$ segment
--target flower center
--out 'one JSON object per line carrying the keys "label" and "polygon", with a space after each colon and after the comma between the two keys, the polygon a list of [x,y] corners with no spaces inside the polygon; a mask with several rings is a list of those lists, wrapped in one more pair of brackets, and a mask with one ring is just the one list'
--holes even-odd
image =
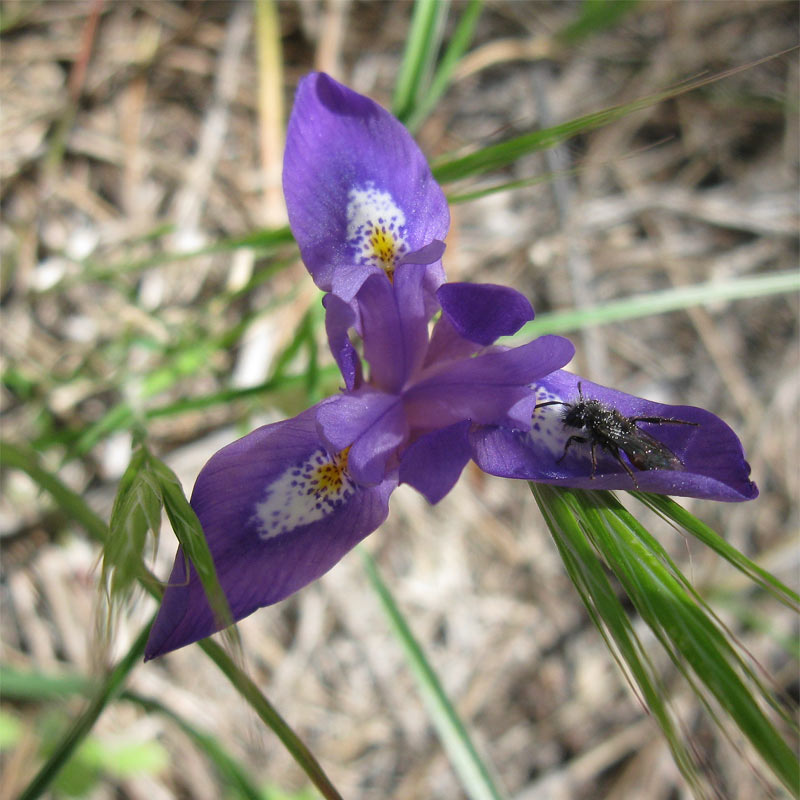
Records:
{"label": "flower center", "polygon": [[379,190],[371,182],[362,187],[351,189],[348,195],[347,216],[348,225],[347,232],[348,244],[355,250],[357,263],[367,266],[375,266],[384,270],[391,280],[399,258],[408,250],[404,235],[406,220],[403,212],[395,202],[391,194]]}
{"label": "flower center", "polygon": [[355,486],[347,470],[349,447],[331,456],[322,447],[311,453],[309,457],[289,468],[269,485],[265,499],[257,504],[254,516],[260,538],[266,540],[319,520],[341,507],[354,494]]}

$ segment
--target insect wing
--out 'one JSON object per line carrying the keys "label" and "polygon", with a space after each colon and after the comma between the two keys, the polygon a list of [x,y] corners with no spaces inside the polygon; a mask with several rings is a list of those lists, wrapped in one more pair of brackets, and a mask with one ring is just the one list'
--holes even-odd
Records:
{"label": "insect wing", "polygon": [[627,456],[633,465],[638,469],[643,471],[656,469],[679,470],[684,468],[682,461],[664,444],[637,427],[635,431],[623,434],[617,439],[616,444]]}

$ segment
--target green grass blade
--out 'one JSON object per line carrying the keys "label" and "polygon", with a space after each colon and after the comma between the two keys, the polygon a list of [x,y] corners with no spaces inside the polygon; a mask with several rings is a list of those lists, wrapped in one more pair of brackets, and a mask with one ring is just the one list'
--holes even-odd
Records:
{"label": "green grass blade", "polygon": [[121,698],[131,701],[149,713],[157,713],[168,718],[186,734],[213,765],[221,779],[236,792],[238,796],[247,800],[265,800],[263,795],[250,776],[246,768],[230,755],[215,737],[199,730],[158,701],[144,697],[132,692],[124,692]]}
{"label": "green grass blade", "polygon": [[402,122],[413,112],[425,81],[426,74],[431,68],[439,48],[443,21],[446,17],[449,3],[442,0],[416,0],[403,59],[396,83],[392,106],[393,112]]}
{"label": "green grass blade", "polygon": [[[158,713],[170,719],[190,738],[216,768],[219,775],[237,791],[238,795],[249,800],[263,800],[263,796],[250,777],[246,769],[228,753],[216,738],[199,730],[173,711],[158,701],[124,689],[118,699],[134,703],[148,713]],[[89,695],[94,681],[81,675],[49,675],[41,673],[22,671],[3,664],[0,668],[0,682],[4,698],[10,700],[32,702],[47,702],[77,694]]]}
{"label": "green grass blade", "polygon": [[280,246],[294,242],[293,236],[288,226],[274,229],[260,229],[244,236],[218,240],[212,244],[197,249],[177,252],[169,251],[155,254],[145,258],[122,261],[110,266],[87,260],[83,264],[84,268],[80,275],[66,278],[52,287],[48,288],[46,292],[60,291],[73,285],[81,285],[88,281],[105,281],[116,280],[120,275],[136,274],[153,267],[175,263],[198,257],[228,252],[245,247],[252,248],[261,252],[268,252]]}
{"label": "green grass blade", "polygon": [[583,0],[580,16],[557,34],[557,39],[567,45],[573,45],[592,35],[616,24],[638,4],[638,0]]}
{"label": "green grass blade", "polygon": [[647,706],[664,735],[677,766],[697,797],[706,797],[708,793],[695,760],[686,745],[666,700],[668,693],[649,657],[647,649],[639,639],[625,610],[610,583],[605,569],[584,530],[584,516],[571,493],[548,485],[530,483],[531,491],[542,513],[568,573],[592,619],[632,688]]}
{"label": "green grass blade", "polygon": [[432,110],[449,85],[453,73],[461,58],[471,43],[477,23],[483,8],[483,0],[471,0],[462,13],[452,37],[438,67],[428,90],[417,104],[415,109],[410,113],[405,121],[408,128],[412,133],[416,131]]}
{"label": "green grass blade", "polygon": [[140,663],[143,656],[150,625],[144,627],[128,652],[108,675],[84,711],[75,721],[59,742],[55,749],[22,793],[18,800],[34,800],[42,795],[77,748],[84,740],[105,708],[120,692],[130,672]]}
{"label": "green grass blade", "polygon": [[605,303],[601,306],[566,311],[537,314],[536,319],[522,327],[514,336],[501,338],[500,343],[508,345],[519,344],[546,333],[561,333],[684,309],[697,305],[800,291],[800,271],[780,271],[756,276],[677,287]]}
{"label": "green grass blade", "polygon": [[214,563],[200,522],[185,496],[181,484],[174,472],[160,460],[148,454],[149,465],[160,489],[164,508],[185,556],[189,558],[199,577],[216,622],[220,628],[227,627],[232,624],[233,618],[224,592],[219,583]]}
{"label": "green grass blade", "polygon": [[494,145],[488,146],[466,156],[450,160],[443,160],[433,165],[433,173],[438,182],[445,183],[502,168],[531,153],[550,148],[574,136],[606,126],[635,112],[696,89],[746,68],[754,66],[772,58],[780,57],[783,53],[777,53],[764,59],[706,78],[696,80],[616,106],[594,112],[542,130],[533,131]]}
{"label": "green grass blade", "polygon": [[37,454],[26,448],[3,439],[0,443],[0,457],[5,468],[15,468],[27,474],[39,487],[50,495],[66,516],[79,524],[97,541],[105,543],[108,536],[108,529],[101,517],[92,510],[81,496],[69,488],[56,476],[42,467]]}
{"label": "green grass blade", "polygon": [[51,675],[35,672],[25,671],[3,664],[0,668],[0,684],[3,696],[7,700],[39,702],[54,700],[76,694],[89,694],[93,683],[84,676],[75,674],[67,675]]}
{"label": "green grass blade", "polygon": [[311,752],[262,693],[254,681],[239,668],[225,651],[214,641],[207,639],[198,644],[229,680],[236,690],[248,703],[263,721],[276,735],[326,800],[342,800],[341,796],[329,780]]}
{"label": "green grass blade", "polygon": [[[240,694],[281,741],[326,800],[341,800],[341,796],[335,788],[311,752],[282,718],[252,680],[215,641],[207,639],[197,644],[217,665]],[[49,473],[41,467],[35,454],[20,447],[2,442],[0,446],[6,464],[25,472],[53,497],[62,509],[85,529],[99,543],[104,544],[108,537],[108,528],[99,516],[89,508],[84,499],[65,486],[56,476]],[[140,579],[142,587],[157,599],[161,596],[161,585],[154,575],[148,573]],[[142,652],[148,631],[146,627],[143,633]]]}
{"label": "green grass blade", "polygon": [[729,543],[716,532],[677,503],[671,497],[646,493],[632,492],[633,496],[664,518],[672,521],[706,545],[749,578],[767,591],[778,600],[796,612],[800,611],[800,596],[773,575],[760,567]]}
{"label": "green grass blade", "polygon": [[415,678],[423,701],[433,725],[441,741],[466,794],[473,800],[501,800],[504,796],[493,781],[489,770],[479,755],[466,729],[446,695],[438,678],[415,638],[390,592],[380,575],[373,559],[364,548],[359,548],[367,576],[379,599]]}
{"label": "green grass blade", "polygon": [[749,740],[753,747],[780,782],[792,791],[800,780],[800,766],[794,753],[762,710],[762,704],[773,704],[771,693],[756,681],[753,673],[736,653],[724,631],[696,598],[689,581],[681,574],[652,536],[610,493],[555,490],[551,486],[550,492],[561,491],[572,506],[586,536],[621,583],[635,608],[651,629],[724,733],[725,723],[714,710],[712,700]]}

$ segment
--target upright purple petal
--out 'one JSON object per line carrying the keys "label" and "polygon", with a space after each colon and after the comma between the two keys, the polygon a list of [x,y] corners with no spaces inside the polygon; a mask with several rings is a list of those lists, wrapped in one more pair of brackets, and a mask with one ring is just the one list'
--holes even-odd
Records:
{"label": "upright purple petal", "polygon": [[[710,412],[696,407],[667,405],[646,400],[593,383],[561,370],[536,382],[537,402],[567,403],[536,408],[529,428],[524,430],[501,427],[490,427],[474,430],[471,435],[474,459],[483,470],[491,474],[586,489],[636,489],[658,493],[730,501],[753,499],[759,492],[749,478],[750,468],[745,459],[741,443],[729,426]],[[596,468],[592,466],[591,441],[568,441],[570,437],[591,438],[586,431],[564,424],[564,412],[580,400],[578,385],[580,381],[583,400],[597,400],[627,418],[648,417],[674,421],[636,422],[636,428],[670,456],[663,467],[640,469],[622,447],[618,458],[606,448],[595,445]]]}
{"label": "upright purple petal", "polygon": [[[319,287],[350,301],[370,273],[392,272],[404,256],[444,240],[449,226],[449,213],[443,193],[432,176],[427,161],[403,125],[380,106],[320,73],[311,74],[300,82],[288,127],[283,182],[290,223],[305,263]],[[430,268],[442,269],[435,260]]]}
{"label": "upright purple petal", "polygon": [[[356,484],[347,470],[346,455],[330,455],[318,438],[315,421],[316,407],[293,419],[262,427],[212,456],[197,478],[191,501],[206,536],[221,586],[225,592],[234,620],[242,619],[259,608],[280,601],[325,573],[386,518],[392,480],[368,489]],[[179,550],[159,612],[151,631],[145,657],[150,659],[203,638],[217,631],[217,625],[194,567],[190,566],[187,576],[185,555]]]}
{"label": "upright purple petal", "polygon": [[525,296],[511,288],[493,284],[447,283],[438,288],[437,295],[444,315],[448,317],[456,331],[464,338],[486,346],[491,345],[498,337],[515,334],[523,325],[534,318],[533,308]]}
{"label": "upright purple petal", "polygon": [[529,384],[560,368],[570,360],[574,352],[573,344],[561,336],[543,336],[521,347],[505,350],[498,350],[471,358],[428,367],[418,381],[405,392],[405,405],[411,427],[432,430],[465,419],[481,424],[498,424],[508,421],[510,413],[527,423],[533,406]]}
{"label": "upright purple petal", "polygon": [[370,276],[356,297],[361,313],[365,357],[370,366],[370,384],[389,392],[398,393],[424,359],[428,341],[427,318],[423,294],[424,269],[416,265],[402,265],[398,270],[393,284],[384,276]]}

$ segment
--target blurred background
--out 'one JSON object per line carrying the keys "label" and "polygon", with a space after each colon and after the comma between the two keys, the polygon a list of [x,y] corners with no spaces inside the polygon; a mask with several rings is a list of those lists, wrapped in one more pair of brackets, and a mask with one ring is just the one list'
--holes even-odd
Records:
{"label": "blurred background", "polygon": [[[6,2],[2,4],[0,161],[2,288],[2,433],[9,441],[27,444],[107,521],[136,427],[146,429],[148,445],[178,472],[187,495],[200,468],[215,450],[264,422],[294,415],[339,386],[321,329],[321,299],[286,232],[280,181],[283,132],[297,81],[320,68],[389,108],[411,19],[411,3],[345,0],[278,2],[275,33],[264,3],[100,0]],[[578,2],[488,2],[450,88],[417,130],[417,141],[433,162],[703,78],[716,79],[490,175],[443,187],[453,199],[503,181],[529,180],[523,187],[453,204],[445,263],[449,279],[506,283],[527,294],[538,313],[590,307],[675,287],[798,269],[798,54],[798,5],[793,2],[630,2],[611,23],[580,31]],[[390,518],[366,543],[451,697],[511,798],[682,798],[688,794],[657,729],[629,688],[581,604],[524,482],[502,481],[469,467],[449,497],[433,508],[406,486],[394,493]],[[704,406],[728,420],[743,441],[762,496],[742,506],[690,501],[684,504],[765,568],[798,585],[798,297],[781,293],[710,304],[568,332],[578,347],[572,368],[590,379],[659,401]],[[240,624],[245,667],[310,747],[346,798],[463,798],[357,555],[351,555],[319,582]],[[27,475],[6,469],[0,515],[2,664],[20,674],[93,677],[125,651],[155,608],[142,596],[105,638],[96,546]],[[123,798],[234,797],[183,726],[169,716],[121,702],[110,706],[53,791],[53,797]],[[129,687],[220,742],[272,799],[314,797],[292,759],[208,660],[192,646],[134,670]],[[659,539],[780,690],[796,698],[800,682],[784,643],[797,630],[790,611],[765,598],[703,547],[647,516]],[[62,688],[47,695],[40,680],[28,696],[6,694],[0,721],[3,797],[14,798],[82,701]],[[725,742],[664,658],[665,682],[722,798],[774,796],[733,734]],[[165,579],[177,545],[166,524],[153,569]]]}

